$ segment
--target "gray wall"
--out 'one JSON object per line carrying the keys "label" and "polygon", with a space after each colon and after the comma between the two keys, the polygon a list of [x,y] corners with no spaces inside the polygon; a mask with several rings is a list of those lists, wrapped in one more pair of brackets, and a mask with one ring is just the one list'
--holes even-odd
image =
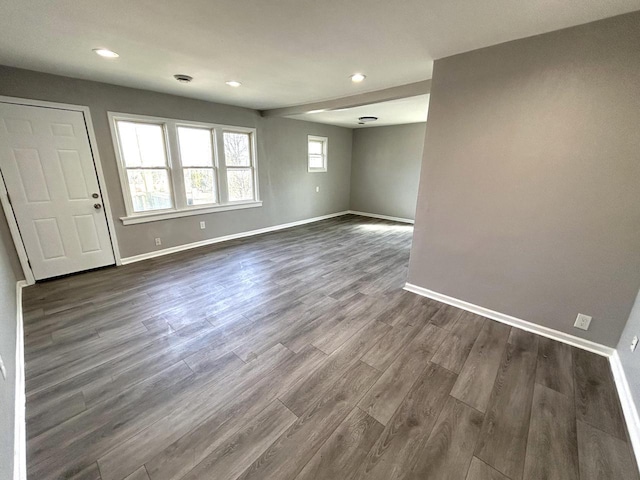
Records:
{"label": "gray wall", "polygon": [[637,335],[640,337],[640,291],[639,291],[626,326],[621,336],[617,349],[627,380],[629,384],[635,405],[640,409],[640,346],[636,347],[635,352],[631,352],[630,347],[633,337]]}
{"label": "gray wall", "polygon": [[425,133],[425,123],[358,129],[353,132],[353,147],[351,173],[351,210],[379,214],[409,219],[415,219],[417,196]]}
{"label": "gray wall", "polygon": [[[437,60],[435,64],[409,276],[410,283],[510,315],[611,346],[616,346],[640,286],[640,59],[640,12]],[[594,316],[588,333],[572,326],[578,312]]]}
{"label": "gray wall", "polygon": [[0,353],[7,369],[7,377],[5,381],[0,375],[0,479],[13,479],[14,434],[15,410],[16,367],[15,363],[16,349],[16,279],[10,261],[10,256],[7,251],[4,239],[0,236]]}
{"label": "gray wall", "polygon": [[[350,168],[352,144],[352,134],[350,129],[281,118],[261,118],[258,111],[169,95],[0,66],[0,95],[10,96],[89,106],[116,226],[116,232],[122,258],[206,239],[343,211],[349,209]],[[108,111],[122,112],[257,128],[258,167],[260,191],[264,207],[200,215],[127,226],[122,225],[119,218],[126,215],[107,116]],[[328,173],[307,173],[307,134],[329,136],[330,162]],[[154,237],[162,237],[162,247],[155,247]],[[206,220],[207,230],[199,230],[200,220]],[[320,193],[315,192],[315,186],[320,186]]]}
{"label": "gray wall", "polygon": [[2,207],[0,207],[0,242],[4,243],[12,271],[18,279],[24,279],[24,275],[9,227]]}

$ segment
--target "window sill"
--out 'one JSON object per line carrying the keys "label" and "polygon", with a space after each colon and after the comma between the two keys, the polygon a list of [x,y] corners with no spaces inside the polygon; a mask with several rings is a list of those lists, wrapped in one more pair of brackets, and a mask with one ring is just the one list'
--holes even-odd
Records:
{"label": "window sill", "polygon": [[151,222],[175,218],[226,211],[260,207],[262,207],[262,201],[251,201],[241,203],[229,204],[216,206],[198,207],[189,209],[172,211],[168,212],[139,214],[126,217],[121,217],[120,219],[124,225],[128,225]]}

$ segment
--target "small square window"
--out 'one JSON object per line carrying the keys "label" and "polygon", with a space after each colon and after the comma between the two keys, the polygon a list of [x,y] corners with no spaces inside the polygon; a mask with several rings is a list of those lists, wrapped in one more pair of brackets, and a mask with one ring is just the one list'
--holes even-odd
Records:
{"label": "small square window", "polygon": [[327,163],[328,141],[328,137],[323,137],[308,135],[308,172],[327,172]]}

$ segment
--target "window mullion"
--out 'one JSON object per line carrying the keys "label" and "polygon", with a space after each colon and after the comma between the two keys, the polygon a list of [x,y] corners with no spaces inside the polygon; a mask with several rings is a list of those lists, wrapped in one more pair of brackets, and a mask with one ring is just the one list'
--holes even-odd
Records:
{"label": "window mullion", "polygon": [[212,152],[213,156],[212,161],[214,180],[216,192],[216,203],[220,204],[224,203],[222,196],[221,190],[220,173],[220,160],[219,155],[220,149],[218,143],[218,128],[214,128],[210,130],[211,135],[212,147]]}
{"label": "window mullion", "polygon": [[222,129],[217,129],[214,131],[215,137],[216,149],[218,165],[218,174],[219,200],[221,204],[225,204],[229,202],[227,178],[227,170],[224,146],[223,131]]}
{"label": "window mullion", "polygon": [[168,151],[168,164],[174,202],[174,208],[179,210],[187,208],[186,195],[183,178],[184,176],[179,150],[176,125],[175,122],[166,122],[166,132]]}

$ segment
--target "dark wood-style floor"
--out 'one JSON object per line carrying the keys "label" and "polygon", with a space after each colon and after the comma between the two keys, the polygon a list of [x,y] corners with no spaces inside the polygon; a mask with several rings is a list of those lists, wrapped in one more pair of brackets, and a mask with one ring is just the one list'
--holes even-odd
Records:
{"label": "dark wood-style floor", "polygon": [[25,290],[25,311],[29,479],[140,480],[196,479],[325,480],[372,479],[534,480],[545,479],[638,479],[607,359],[403,291],[412,233],[411,226],[348,216],[249,239],[211,246],[118,268],[91,272],[37,285]]}

